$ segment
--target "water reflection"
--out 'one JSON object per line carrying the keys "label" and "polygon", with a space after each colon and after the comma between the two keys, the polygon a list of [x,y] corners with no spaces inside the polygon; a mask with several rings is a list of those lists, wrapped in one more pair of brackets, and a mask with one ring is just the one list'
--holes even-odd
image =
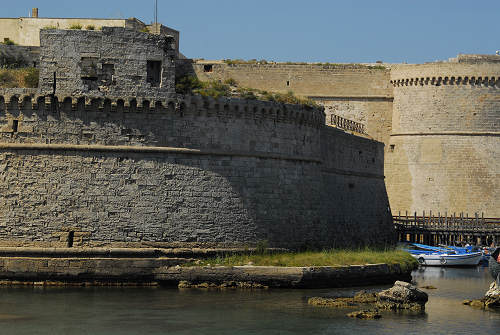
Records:
{"label": "water reflection", "polygon": [[[426,268],[414,272],[414,279],[418,286],[434,285],[437,290],[427,290],[430,297],[425,314],[415,314],[384,312],[381,320],[360,320],[347,318],[345,314],[354,309],[332,309],[307,306],[307,297],[320,295],[341,296],[350,295],[360,289],[282,290],[254,291],[235,290],[219,291],[164,289],[146,288],[133,289],[109,288],[55,288],[51,289],[35,288],[0,288],[0,334],[166,334],[389,334],[496,334],[500,326],[500,313],[487,312],[460,305],[463,299],[480,297],[487,289],[492,279],[484,268],[462,269]],[[372,290],[381,287],[368,287]]]}

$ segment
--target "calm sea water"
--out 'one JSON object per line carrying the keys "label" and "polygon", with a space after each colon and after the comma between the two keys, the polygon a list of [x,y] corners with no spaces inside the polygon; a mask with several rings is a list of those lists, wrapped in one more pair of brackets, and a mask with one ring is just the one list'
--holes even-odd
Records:
{"label": "calm sea water", "polygon": [[[350,334],[500,334],[500,312],[488,312],[461,305],[461,301],[468,298],[480,298],[488,288],[492,280],[485,268],[461,269],[428,268],[414,272],[414,279],[418,286],[433,285],[437,290],[428,290],[429,298],[424,315],[411,315],[386,312],[380,320],[360,320],[347,318],[348,309],[339,310],[307,306],[307,297],[320,295],[339,296],[350,294],[360,289],[283,290],[248,291],[242,290],[219,291],[183,290],[158,288],[0,288],[0,334],[104,334],[108,335],[117,334]],[[383,287],[370,287],[367,289],[379,289]]]}

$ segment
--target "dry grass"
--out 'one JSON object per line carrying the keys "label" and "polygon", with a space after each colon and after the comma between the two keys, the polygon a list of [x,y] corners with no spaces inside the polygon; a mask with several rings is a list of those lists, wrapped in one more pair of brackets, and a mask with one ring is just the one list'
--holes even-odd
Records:
{"label": "dry grass", "polygon": [[408,253],[401,250],[383,250],[364,249],[360,250],[327,250],[318,252],[314,251],[291,253],[268,253],[256,254],[258,253],[239,255],[224,255],[204,260],[200,265],[219,265],[234,266],[252,264],[256,266],[288,266],[292,267],[313,266],[335,266],[358,265],[383,263],[391,265],[396,264],[400,264],[403,269],[410,269],[418,265],[417,261]]}
{"label": "dry grass", "polygon": [[39,70],[34,68],[23,68],[21,69],[0,69],[0,88],[35,88],[38,86]]}
{"label": "dry grass", "polygon": [[296,104],[311,108],[320,106],[317,103],[310,99],[296,96],[292,91],[285,93],[274,93],[256,89],[241,87],[238,85],[237,81],[231,78],[227,79],[223,82],[216,80],[209,81],[207,82],[201,81],[196,77],[192,76],[176,77],[176,92],[182,94],[198,94],[203,96],[207,96],[215,98],[224,97],[233,97],[251,100],[256,100],[269,101],[287,104]]}

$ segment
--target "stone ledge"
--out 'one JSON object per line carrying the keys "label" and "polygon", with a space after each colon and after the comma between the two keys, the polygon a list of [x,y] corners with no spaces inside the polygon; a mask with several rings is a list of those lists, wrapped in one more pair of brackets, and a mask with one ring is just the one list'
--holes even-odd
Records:
{"label": "stone ledge", "polygon": [[[253,248],[144,248],[130,248],[132,247],[122,248],[115,247],[103,248],[94,247],[88,248],[81,248],[75,247],[71,248],[49,247],[44,248],[36,247],[0,247],[0,257],[19,257],[42,258],[152,258],[169,257],[196,258],[211,257],[221,253],[243,253],[253,250]],[[279,251],[286,251],[286,249],[271,248],[268,250]]]}
{"label": "stone ledge", "polygon": [[403,272],[400,265],[374,264],[360,265],[334,267],[277,267],[269,266],[199,267],[174,267],[161,269],[157,272],[156,280],[174,285],[182,280],[194,284],[205,283],[213,283],[219,285],[226,282],[250,282],[276,288],[320,288],[341,287],[360,286],[380,284],[391,284],[398,280],[411,280],[411,272]]}
{"label": "stone ledge", "polygon": [[360,286],[380,284],[390,284],[398,280],[411,280],[410,272],[403,272],[399,265],[376,264],[332,267],[277,267],[269,266],[199,267],[183,267],[179,265],[196,260],[188,257],[144,257],[149,251],[137,252],[138,257],[130,257],[130,250],[128,257],[123,256],[86,258],[82,250],[82,254],[76,257],[0,257],[0,282],[8,283],[14,281],[28,283],[34,283],[44,281],[50,282],[77,283],[93,282],[144,283],[152,283],[157,282],[164,285],[177,286],[179,282],[184,281],[195,284],[208,283],[219,285],[228,282],[243,282],[277,288],[318,288]]}
{"label": "stone ledge", "polygon": [[30,143],[0,143],[0,150],[36,150],[59,151],[86,151],[109,152],[120,152],[151,153],[174,154],[204,155],[219,156],[249,157],[254,158],[299,161],[315,163],[323,163],[321,159],[312,157],[292,156],[271,153],[228,151],[221,151],[206,149],[196,149],[173,147],[132,146],[124,145],[88,145],[66,144],[52,144]]}

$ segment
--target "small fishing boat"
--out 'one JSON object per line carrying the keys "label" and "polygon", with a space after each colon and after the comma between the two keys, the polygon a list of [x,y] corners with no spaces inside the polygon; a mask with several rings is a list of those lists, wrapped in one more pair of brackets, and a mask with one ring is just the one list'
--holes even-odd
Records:
{"label": "small fishing boat", "polygon": [[461,250],[457,248],[443,247],[436,247],[420,244],[409,244],[416,249],[406,249],[412,256],[416,258],[421,265],[430,266],[474,266],[478,265],[482,257],[482,252],[475,252],[467,250]]}

